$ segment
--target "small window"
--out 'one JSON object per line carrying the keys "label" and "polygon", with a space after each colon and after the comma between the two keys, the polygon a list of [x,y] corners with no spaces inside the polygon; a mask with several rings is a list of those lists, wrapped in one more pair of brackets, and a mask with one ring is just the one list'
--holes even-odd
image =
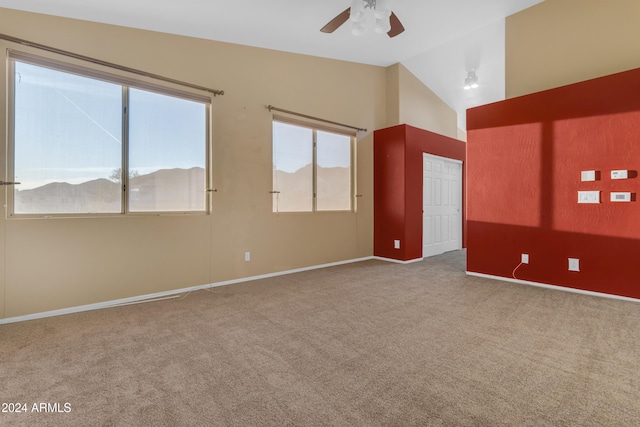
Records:
{"label": "small window", "polygon": [[206,189],[209,103],[205,101],[146,84],[137,87],[129,81],[119,81],[112,75],[102,75],[96,71],[50,62],[44,59],[23,59],[19,54],[17,59],[11,57],[12,95],[10,99],[11,135],[11,173],[16,184],[10,197],[13,215],[87,214],[91,213],[116,214],[155,212],[207,212]]}
{"label": "small window", "polygon": [[273,120],[273,212],[352,211],[353,192],[352,187],[352,156],[353,136],[346,134],[278,120]]}

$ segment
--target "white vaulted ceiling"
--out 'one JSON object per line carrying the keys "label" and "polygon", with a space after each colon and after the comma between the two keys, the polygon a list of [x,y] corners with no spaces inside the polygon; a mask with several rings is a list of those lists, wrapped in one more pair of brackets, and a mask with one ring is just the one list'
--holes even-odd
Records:
{"label": "white vaulted ceiling", "polygon": [[[463,118],[467,107],[504,99],[504,18],[543,1],[541,0],[390,0],[392,9],[407,30],[393,39],[370,30],[365,35],[358,37],[352,36],[349,21],[332,34],[321,33],[319,29],[350,5],[350,0],[225,0],[0,0],[2,7],[176,34],[388,67],[399,62],[405,66]],[[462,87],[466,74],[470,68],[477,70],[480,87],[473,91],[464,91]],[[464,129],[464,119],[458,123]]]}

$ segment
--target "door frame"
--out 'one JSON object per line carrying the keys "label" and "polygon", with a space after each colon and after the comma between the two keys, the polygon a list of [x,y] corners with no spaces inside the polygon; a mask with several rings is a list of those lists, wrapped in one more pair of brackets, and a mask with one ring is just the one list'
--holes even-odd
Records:
{"label": "door frame", "polygon": [[422,211],[421,225],[422,233],[421,240],[422,258],[425,259],[424,250],[424,241],[425,237],[424,222],[424,161],[427,157],[434,159],[447,162],[454,163],[460,166],[458,174],[459,184],[457,188],[457,204],[459,211],[458,220],[455,225],[457,229],[457,242],[455,250],[460,250],[463,246],[463,218],[464,214],[463,203],[464,196],[463,195],[464,162],[460,160],[437,155],[426,152],[422,152],[422,201],[421,205]]}

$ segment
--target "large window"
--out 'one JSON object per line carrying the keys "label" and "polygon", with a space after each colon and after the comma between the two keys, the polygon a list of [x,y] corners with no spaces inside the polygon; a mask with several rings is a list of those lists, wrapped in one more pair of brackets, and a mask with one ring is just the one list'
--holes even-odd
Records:
{"label": "large window", "polygon": [[295,123],[278,120],[273,120],[273,212],[352,211],[353,192],[352,187],[352,156],[353,136],[333,131],[323,130]]}
{"label": "large window", "polygon": [[24,58],[11,56],[11,143],[10,172],[19,184],[14,187],[11,199],[12,213],[18,215],[81,214],[95,213],[114,214],[150,212],[203,212],[207,211],[206,190],[209,101],[205,98],[147,84],[138,85],[110,75],[38,59]]}

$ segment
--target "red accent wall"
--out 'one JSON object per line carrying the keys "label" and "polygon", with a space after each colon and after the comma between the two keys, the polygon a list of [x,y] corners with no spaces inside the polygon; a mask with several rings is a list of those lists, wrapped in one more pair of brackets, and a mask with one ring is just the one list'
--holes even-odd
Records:
{"label": "red accent wall", "polygon": [[[638,174],[640,162],[640,68],[625,72],[470,109],[467,113],[467,271],[511,278],[523,252],[530,254],[530,263],[516,268],[515,278],[529,281],[636,298],[640,298],[640,280],[638,268],[640,249],[640,206],[636,200],[629,203],[609,202],[611,191],[623,191],[637,194],[640,189]],[[601,204],[577,204],[579,190],[600,190]],[[610,170],[625,169],[632,171],[627,180],[611,180]],[[585,170],[596,170],[600,174],[596,182],[581,182],[581,172]],[[580,272],[568,271],[568,257],[580,259]]]}
{"label": "red accent wall", "polygon": [[[465,162],[465,142],[404,124],[379,130],[374,132],[374,255],[387,258],[405,261],[422,257],[422,225],[423,163],[422,152],[458,160]],[[401,241],[400,249],[394,249],[393,241],[397,239]],[[463,168],[463,202],[464,198],[464,166]],[[464,233],[464,215],[463,217],[463,237]]]}

